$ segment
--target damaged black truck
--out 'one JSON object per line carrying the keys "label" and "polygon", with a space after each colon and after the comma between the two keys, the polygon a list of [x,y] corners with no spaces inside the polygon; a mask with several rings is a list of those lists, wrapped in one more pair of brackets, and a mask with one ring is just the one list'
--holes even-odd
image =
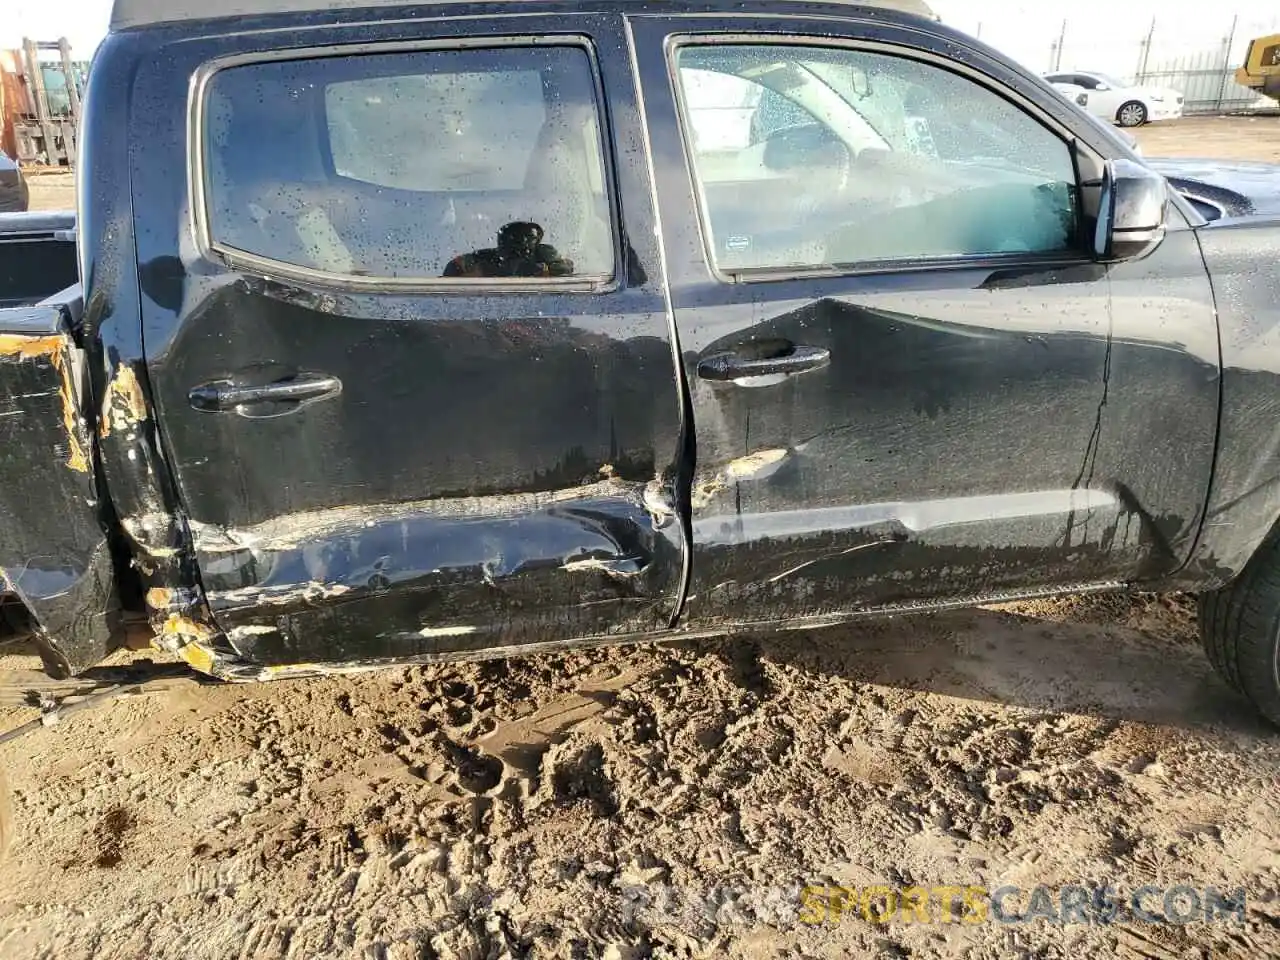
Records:
{"label": "damaged black truck", "polygon": [[1280,715],[1280,225],[1223,186],[1164,178],[1035,75],[903,4],[557,3],[120,0],[91,72],[81,139],[78,216],[5,226],[11,254],[62,266],[10,269],[0,321],[0,555],[7,622],[32,631],[51,672],[71,675],[96,663],[137,628],[208,675],[249,680],[594,643],[817,627],[857,617],[1081,591],[1184,590],[1202,593],[1204,642],[1218,670],[1274,722]]}

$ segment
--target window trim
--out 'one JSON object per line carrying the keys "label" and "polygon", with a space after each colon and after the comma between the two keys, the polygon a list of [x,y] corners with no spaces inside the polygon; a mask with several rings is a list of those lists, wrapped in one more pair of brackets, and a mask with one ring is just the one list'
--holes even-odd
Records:
{"label": "window trim", "polygon": [[[192,74],[188,94],[186,144],[191,233],[198,256],[236,270],[245,270],[272,279],[286,280],[355,292],[444,293],[478,296],[500,294],[563,293],[607,294],[619,290],[623,283],[621,209],[617,183],[611,121],[596,48],[591,38],[580,33],[449,38],[339,44],[233,54],[206,61]],[[511,278],[379,277],[344,274],[312,268],[257,254],[216,240],[212,234],[206,172],[205,111],[210,83],[217,74],[229,68],[285,61],[320,60],[373,55],[538,47],[573,47],[586,52],[594,94],[611,238],[612,270],[607,274],[538,278]]]}
{"label": "window trim", "polygon": [[1084,229],[1084,210],[1082,201],[1078,150],[1089,150],[1070,128],[1037,107],[1031,100],[994,83],[985,73],[928,51],[891,42],[799,34],[732,31],[720,33],[681,32],[668,35],[665,42],[668,76],[676,109],[676,121],[695,202],[697,224],[709,272],[719,282],[730,285],[814,279],[883,275],[933,270],[949,271],[982,268],[994,269],[1027,266],[1074,266],[1095,262],[1080,249],[1034,253],[982,254],[866,261],[854,265],[794,267],[786,266],[726,270],[718,264],[713,246],[704,186],[696,170],[688,107],[679,75],[678,53],[685,47],[729,46],[801,46],[881,54],[923,63],[967,79],[1006,101],[1057,137],[1069,154],[1077,181],[1076,228],[1071,242],[1079,245]]}

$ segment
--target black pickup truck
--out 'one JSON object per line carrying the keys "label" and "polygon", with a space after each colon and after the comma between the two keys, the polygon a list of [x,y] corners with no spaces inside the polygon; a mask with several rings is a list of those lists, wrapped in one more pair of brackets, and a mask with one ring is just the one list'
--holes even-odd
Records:
{"label": "black pickup truck", "polygon": [[[13,248],[77,264],[80,289],[26,289],[0,315],[0,559],[8,620],[33,631],[51,672],[73,674],[101,659],[138,623],[201,671],[233,681],[592,643],[816,627],[857,617],[1081,591],[1188,590],[1203,593],[1204,641],[1217,668],[1275,722],[1280,712],[1280,222],[1187,175],[1172,183],[1040,79],[978,42],[894,3],[562,2],[412,4],[395,0],[120,0],[91,72],[83,127],[78,223],[32,223]],[[40,287],[35,267],[9,271],[15,287]]]}

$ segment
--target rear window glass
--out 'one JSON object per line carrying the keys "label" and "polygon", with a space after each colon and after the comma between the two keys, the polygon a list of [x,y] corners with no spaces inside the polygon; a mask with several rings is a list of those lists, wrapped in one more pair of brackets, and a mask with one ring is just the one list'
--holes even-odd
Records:
{"label": "rear window glass", "polygon": [[222,69],[210,79],[203,111],[204,187],[210,239],[217,250],[245,253],[304,271],[348,277],[464,281],[472,279],[605,278],[613,275],[614,247],[594,72],[587,51],[574,45],[365,55],[266,62]]}

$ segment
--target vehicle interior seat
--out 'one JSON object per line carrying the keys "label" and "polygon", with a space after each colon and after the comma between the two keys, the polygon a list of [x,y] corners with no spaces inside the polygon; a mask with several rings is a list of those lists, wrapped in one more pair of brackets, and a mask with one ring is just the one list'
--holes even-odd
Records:
{"label": "vehicle interior seat", "polygon": [[215,240],[245,252],[330,273],[350,275],[360,266],[335,226],[331,215],[334,204],[343,202],[343,192],[330,188],[316,148],[312,123],[304,104],[292,98],[276,96],[237,97],[235,104],[215,89],[206,104],[206,156],[211,184],[209,213]]}
{"label": "vehicle interior seat", "polygon": [[556,105],[541,128],[531,156],[524,184],[528,209],[521,219],[536,221],[546,229],[546,241],[574,263],[576,273],[597,273],[613,265],[607,201],[599,158],[598,135],[594,109],[590,103],[573,102]]}

